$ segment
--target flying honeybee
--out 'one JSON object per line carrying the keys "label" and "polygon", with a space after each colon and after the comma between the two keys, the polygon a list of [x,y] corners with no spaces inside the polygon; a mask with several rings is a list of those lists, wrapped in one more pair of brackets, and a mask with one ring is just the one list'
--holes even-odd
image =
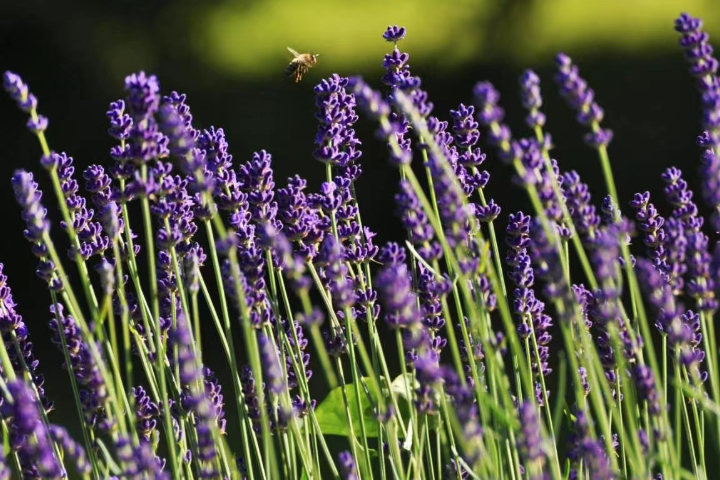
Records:
{"label": "flying honeybee", "polygon": [[287,47],[288,51],[295,57],[293,59],[289,64],[285,73],[289,76],[294,76],[295,82],[299,82],[304,74],[317,62],[317,58],[320,54],[315,54],[305,53],[301,54],[289,47]]}

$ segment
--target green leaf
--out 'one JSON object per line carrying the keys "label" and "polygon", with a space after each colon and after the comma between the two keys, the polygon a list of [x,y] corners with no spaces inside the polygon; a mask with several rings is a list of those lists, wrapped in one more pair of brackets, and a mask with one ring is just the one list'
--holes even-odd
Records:
{"label": "green leaf", "polygon": [[[350,427],[343,397],[343,387],[335,387],[315,410],[315,415],[323,435],[331,435],[350,436]],[[344,390],[347,397],[348,405],[353,427],[356,435],[360,435],[360,417],[364,419],[367,438],[373,438],[378,436],[378,424],[374,414],[373,406],[362,386],[360,390],[360,402],[361,412],[358,411],[356,390],[352,384],[346,384]],[[370,394],[374,404],[377,400],[371,389]]]}

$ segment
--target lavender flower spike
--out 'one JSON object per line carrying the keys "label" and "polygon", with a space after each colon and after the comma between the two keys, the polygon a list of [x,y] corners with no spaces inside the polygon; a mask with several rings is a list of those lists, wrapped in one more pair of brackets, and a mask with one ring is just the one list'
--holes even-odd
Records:
{"label": "lavender flower spike", "polygon": [[48,125],[48,119],[44,116],[36,114],[37,101],[36,97],[30,92],[28,86],[23,81],[20,76],[10,71],[6,71],[3,76],[3,86],[21,110],[30,114],[30,117],[27,122],[27,127],[32,133],[40,134],[46,130]]}
{"label": "lavender flower spike", "polygon": [[[20,315],[15,310],[16,305],[13,298],[11,289],[7,283],[7,277],[3,272],[4,265],[0,262],[0,335],[16,372],[19,374],[24,365],[34,384],[44,408],[48,412],[53,409],[53,403],[46,398],[44,387],[44,377],[37,372],[38,362],[34,356],[33,345],[28,339],[29,334],[27,326]],[[12,344],[17,343],[18,349]],[[11,338],[14,333],[15,339]]]}
{"label": "lavender flower spike", "polygon": [[608,145],[612,139],[612,130],[599,128],[605,112],[594,100],[595,95],[593,90],[588,87],[587,83],[579,74],[578,67],[573,63],[571,58],[560,52],[556,57],[556,64],[559,71],[555,78],[560,88],[560,92],[570,106],[577,111],[577,118],[578,122],[591,128],[592,132],[585,135],[585,142],[592,147],[597,148]]}
{"label": "lavender flower spike", "polygon": [[356,466],[355,461],[352,455],[349,451],[343,451],[338,454],[338,459],[340,463],[341,477],[344,480],[358,480],[359,478]]}
{"label": "lavender flower spike", "polygon": [[32,242],[41,242],[44,236],[48,233],[50,226],[49,222],[46,218],[46,210],[41,203],[42,194],[34,180],[33,174],[23,170],[17,170],[12,179],[13,190],[17,201],[23,209],[23,218],[26,222],[27,228],[24,233],[27,239]]}
{"label": "lavender flower spike", "polygon": [[5,401],[0,408],[0,412],[9,425],[12,448],[17,450],[23,475],[29,478],[59,478],[65,475],[64,469],[54,454],[48,430],[40,415],[36,399],[30,387],[20,380],[16,380],[7,383],[7,389],[13,402]]}
{"label": "lavender flower spike", "polygon": [[536,73],[531,70],[526,70],[521,77],[520,82],[523,105],[525,109],[529,111],[525,121],[528,126],[533,129],[537,128],[541,128],[545,125],[546,117],[540,110],[542,104],[542,100],[540,90],[540,80]]}
{"label": "lavender flower spike", "polygon": [[518,439],[518,447],[525,462],[525,469],[531,473],[527,478],[534,479],[542,479],[543,477],[541,473],[545,464],[546,456],[542,442],[542,437],[540,431],[540,426],[536,407],[530,402],[525,402],[520,405],[518,411],[520,419],[521,429]]}
{"label": "lavender flower spike", "polygon": [[406,31],[405,27],[400,27],[395,25],[393,26],[389,26],[383,35],[383,37],[386,41],[396,43],[401,40],[405,37]]}

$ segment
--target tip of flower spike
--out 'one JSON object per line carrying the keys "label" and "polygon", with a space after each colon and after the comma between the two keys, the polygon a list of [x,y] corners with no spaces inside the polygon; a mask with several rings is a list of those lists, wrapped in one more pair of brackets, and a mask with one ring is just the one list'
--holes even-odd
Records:
{"label": "tip of flower spike", "polygon": [[567,67],[573,64],[571,57],[566,54],[562,52],[560,52],[556,54],[555,61],[556,65],[560,68]]}
{"label": "tip of flower spike", "polygon": [[401,40],[405,37],[406,31],[405,27],[400,27],[396,25],[392,26],[391,24],[386,30],[383,34],[383,37],[386,41],[396,43]]}
{"label": "tip of flower spike", "polygon": [[500,94],[490,82],[478,82],[473,89],[475,97],[483,104],[488,104],[492,105],[497,104],[500,98]]}
{"label": "tip of flower spike", "polygon": [[12,93],[26,86],[25,85],[20,76],[10,71],[5,71],[3,75],[3,85],[5,90]]}
{"label": "tip of flower spike", "polygon": [[[9,93],[11,98],[15,101],[21,110],[29,113],[37,107],[37,98],[31,93],[29,91],[27,84],[25,84],[20,76],[10,71],[5,71],[3,75],[3,88]],[[44,121],[47,122],[44,116],[40,122]],[[31,126],[31,130],[36,131]]]}
{"label": "tip of flower spike", "polygon": [[702,19],[693,17],[687,13],[683,12],[675,21],[675,30],[680,33],[686,33],[699,30],[702,28]]}

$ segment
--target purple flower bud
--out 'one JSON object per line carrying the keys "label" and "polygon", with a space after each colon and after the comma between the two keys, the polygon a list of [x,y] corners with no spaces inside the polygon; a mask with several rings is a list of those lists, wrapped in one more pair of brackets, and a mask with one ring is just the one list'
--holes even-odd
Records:
{"label": "purple flower bud", "polygon": [[323,267],[322,273],[326,279],[328,287],[331,293],[336,306],[340,308],[350,307],[354,303],[353,284],[353,280],[349,277],[348,268],[343,258],[343,246],[337,241],[333,235],[327,235],[323,241],[321,248],[316,259],[316,264]]}
{"label": "purple flower bud", "polygon": [[357,121],[358,117],[355,113],[355,96],[347,92],[348,79],[335,74],[329,78],[324,80],[315,87],[316,99],[316,105],[321,109],[315,116],[320,122],[315,140],[316,148],[313,156],[319,161],[343,168],[352,166],[362,153],[356,148],[361,142],[356,138],[353,126]]}
{"label": "purple flower bud", "polygon": [[612,132],[608,130],[602,130],[599,125],[604,115],[602,108],[594,100],[595,94],[593,90],[589,88],[586,81],[580,76],[578,67],[574,64],[569,56],[559,52],[555,62],[559,72],[555,77],[556,82],[560,88],[560,93],[571,107],[577,112],[577,119],[579,123],[591,127],[592,131],[585,139],[587,143],[596,148],[608,145],[612,138]]}
{"label": "purple flower bud", "polygon": [[148,76],[142,71],[125,77],[125,90],[127,97],[127,105],[130,114],[136,122],[156,112],[159,106],[160,101],[159,90],[160,92],[159,84],[155,75]]}
{"label": "purple flower bud", "polygon": [[340,465],[340,475],[343,480],[358,480],[359,478],[357,468],[354,459],[352,455],[349,451],[343,451],[338,454],[338,458]]}
{"label": "purple flower bud", "polygon": [[6,400],[0,407],[0,412],[8,424],[13,444],[12,448],[17,451],[23,474],[28,477],[37,478],[58,478],[66,476],[62,465],[55,456],[47,427],[40,414],[36,398],[31,388],[21,380],[14,380],[6,384],[12,403]]}
{"label": "purple flower bud", "polygon": [[13,190],[17,201],[23,209],[23,218],[26,222],[27,228],[24,233],[27,239],[32,242],[37,243],[41,242],[43,238],[49,231],[50,226],[49,222],[46,218],[46,209],[41,205],[42,192],[38,189],[38,185],[34,180],[33,174],[22,170],[17,170],[12,179]]}
{"label": "purple flower bud", "polygon": [[259,346],[262,360],[264,377],[267,381],[267,387],[270,392],[276,395],[280,395],[287,390],[287,383],[283,373],[279,359],[277,350],[273,341],[264,334],[260,333],[258,337]]}
{"label": "purple flower bud", "polygon": [[391,24],[383,34],[383,38],[387,41],[396,43],[401,40],[405,37],[406,31],[405,27],[400,27],[396,25],[392,26]]}
{"label": "purple flower bud", "polygon": [[86,475],[91,473],[92,467],[88,461],[84,450],[82,446],[70,437],[66,429],[56,425],[51,425],[49,428],[49,432],[51,437],[59,446],[65,457],[71,460],[75,465],[77,473],[81,475]]}
{"label": "purple flower bud", "polygon": [[37,105],[37,99],[33,94],[29,92],[29,87],[23,81],[20,76],[10,71],[6,71],[3,76],[3,84],[4,88],[22,111],[29,113],[36,109]]}
{"label": "purple flower bud", "polygon": [[531,70],[526,70],[521,77],[520,82],[523,107],[529,112],[526,118],[526,124],[531,128],[543,127],[545,123],[545,115],[539,110],[542,105],[542,100],[540,90],[540,78]]}
{"label": "purple flower bud", "polygon": [[415,296],[412,290],[412,282],[409,273],[405,264],[398,264],[396,265],[389,265],[381,270],[375,280],[375,285],[378,290],[382,303],[386,310],[385,318],[392,328],[408,328],[422,320],[421,312],[417,309]]}
{"label": "purple flower bud", "polygon": [[526,462],[532,463],[539,461],[542,466],[546,454],[543,447],[539,421],[537,413],[537,407],[531,402],[526,401],[519,406],[518,411],[521,428],[520,434],[518,438],[518,447]]}

